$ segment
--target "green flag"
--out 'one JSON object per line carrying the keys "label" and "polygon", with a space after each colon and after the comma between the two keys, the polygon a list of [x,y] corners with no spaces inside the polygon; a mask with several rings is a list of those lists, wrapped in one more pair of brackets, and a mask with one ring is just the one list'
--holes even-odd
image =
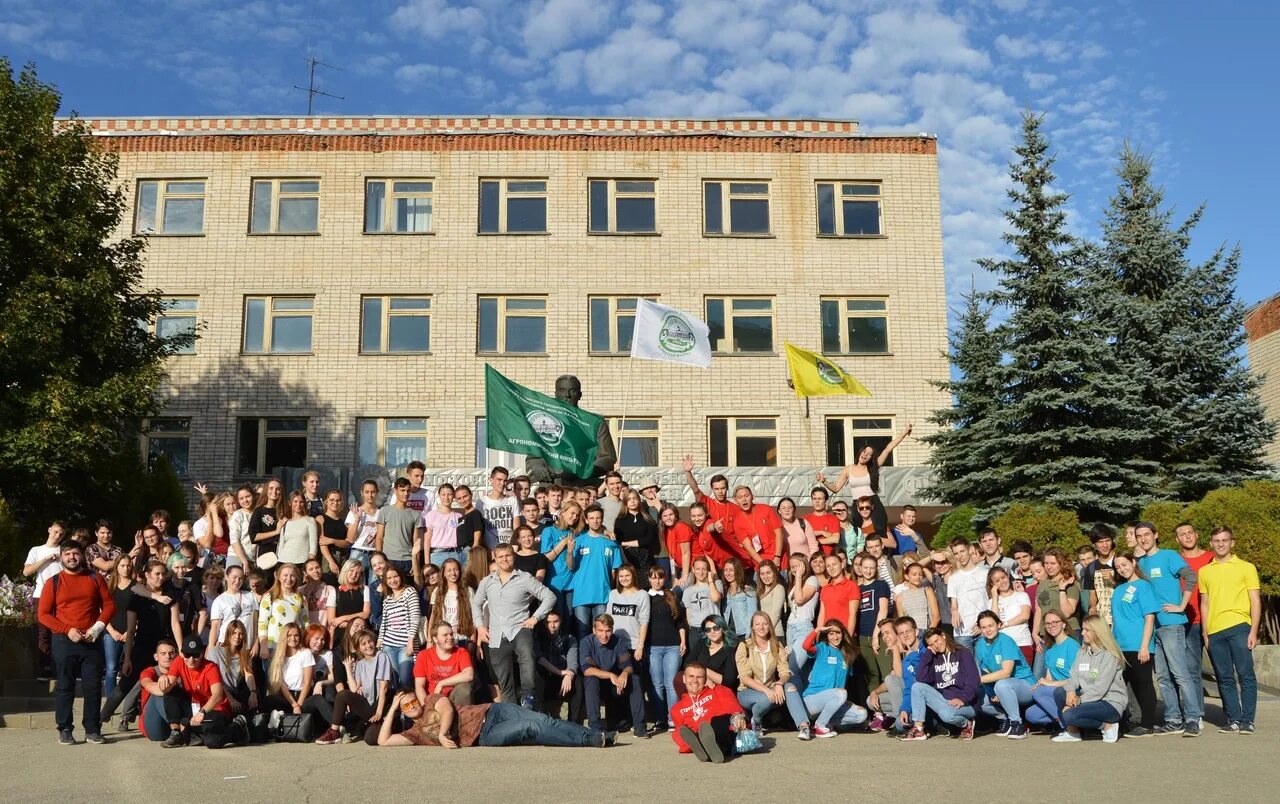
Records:
{"label": "green flag", "polygon": [[593,470],[598,448],[597,433],[603,422],[602,417],[513,382],[486,364],[485,369],[487,447],[542,458],[551,469],[584,477],[590,476]]}

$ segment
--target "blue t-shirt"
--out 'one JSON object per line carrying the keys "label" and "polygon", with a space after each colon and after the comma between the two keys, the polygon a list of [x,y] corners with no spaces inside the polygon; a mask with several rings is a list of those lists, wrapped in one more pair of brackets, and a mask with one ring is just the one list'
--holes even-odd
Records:
{"label": "blue t-shirt", "polygon": [[[1118,583],[1113,591],[1112,598],[1113,633],[1117,643],[1123,652],[1136,652],[1140,650],[1146,614],[1158,613],[1159,605],[1151,584],[1143,579],[1136,579]],[[1154,628],[1147,647],[1148,651],[1155,651]]]}
{"label": "blue t-shirt", "polygon": [[927,548],[907,531],[900,530],[900,526],[893,526],[890,530],[897,543],[896,547],[885,547],[885,554],[890,556],[903,555],[909,552],[923,553],[927,552]]}
{"label": "blue t-shirt", "polygon": [[911,704],[909,692],[914,684],[916,676],[924,649],[923,645],[918,647],[902,658],[902,672],[904,684],[904,690],[908,691],[903,697],[900,713],[910,711]]}
{"label": "blue t-shirt", "polygon": [[[1159,604],[1181,604],[1183,596],[1182,583],[1177,574],[1190,568],[1176,551],[1160,549],[1153,555],[1144,556],[1138,560],[1139,566],[1154,590],[1155,598]],[[1157,626],[1184,625],[1188,620],[1183,612],[1170,613],[1162,611],[1157,611]]]}
{"label": "blue t-shirt", "polygon": [[1074,638],[1069,638],[1059,644],[1055,643],[1044,651],[1046,669],[1051,678],[1060,681],[1065,680],[1069,677],[1077,655],[1080,645]]}
{"label": "blue t-shirt", "polygon": [[[567,568],[567,557],[573,545],[559,553],[549,567],[545,581],[545,585],[557,592],[567,590],[572,583],[573,573]],[[550,526],[541,531],[540,551],[545,554],[551,552],[569,531]]]}
{"label": "blue t-shirt", "polygon": [[[975,659],[981,674],[991,673],[1000,670],[1004,662],[1012,660],[1015,664],[1011,678],[1020,679],[1032,684],[1035,682],[1034,674],[1028,665],[1022,652],[1013,639],[1004,633],[998,633],[994,640],[989,641],[980,636],[974,646]],[[995,682],[983,685],[985,691],[991,693]]]}
{"label": "blue t-shirt", "polygon": [[616,541],[603,536],[596,536],[585,532],[577,537],[573,545],[576,566],[571,583],[574,606],[601,605],[607,603],[611,589],[611,572],[622,566],[622,549]]}
{"label": "blue t-shirt", "polygon": [[850,670],[842,652],[825,641],[826,634],[822,634],[824,641],[816,645],[808,682],[804,695],[809,696],[835,688],[844,689]]}
{"label": "blue t-shirt", "polygon": [[891,593],[889,586],[882,580],[877,579],[868,584],[859,584],[861,596],[857,620],[857,634],[869,637],[875,633],[878,612],[879,608],[878,603],[882,600],[889,600]]}

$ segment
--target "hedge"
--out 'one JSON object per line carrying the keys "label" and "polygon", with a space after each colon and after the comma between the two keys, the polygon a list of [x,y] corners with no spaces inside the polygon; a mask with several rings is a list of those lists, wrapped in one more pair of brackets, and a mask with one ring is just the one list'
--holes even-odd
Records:
{"label": "hedge", "polygon": [[953,509],[944,516],[934,537],[931,546],[935,549],[945,549],[953,539],[957,536],[972,540],[976,537],[977,527],[974,521],[977,515],[977,508],[970,504],[964,504]]}
{"label": "hedge", "polygon": [[1088,541],[1084,535],[1077,515],[1073,512],[1063,510],[1047,504],[1015,503],[992,520],[991,525],[999,533],[1005,552],[1014,541],[1025,541],[1030,543],[1037,554],[1050,547],[1058,547],[1065,550],[1074,558],[1076,548]]}

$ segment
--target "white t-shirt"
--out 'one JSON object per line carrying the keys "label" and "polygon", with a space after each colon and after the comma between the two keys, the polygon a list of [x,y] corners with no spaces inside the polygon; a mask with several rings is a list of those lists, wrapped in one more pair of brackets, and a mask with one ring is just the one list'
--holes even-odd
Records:
{"label": "white t-shirt", "polygon": [[246,638],[251,639],[256,635],[252,622],[253,616],[257,610],[258,605],[252,592],[242,591],[238,593],[224,592],[215,599],[210,609],[209,620],[220,620],[219,632],[216,636],[216,643],[221,644],[225,637],[230,623],[238,619],[246,628]]}
{"label": "white t-shirt", "polygon": [[42,544],[30,549],[25,560],[24,564],[33,564],[53,555],[54,560],[44,566],[35,576],[33,596],[37,599],[40,597],[45,581],[57,574],[63,569],[58,558],[60,547],[51,547]]}
{"label": "white t-shirt", "polygon": [[421,513],[430,510],[434,505],[436,494],[435,489],[429,489],[424,486],[415,491],[411,489],[407,503],[408,507]]}
{"label": "white t-shirt", "polygon": [[[1019,615],[1024,607],[1030,607],[1031,603],[1028,595],[1023,592],[1014,591],[1010,596],[998,596],[997,601],[999,609],[998,614],[1003,623]],[[1002,628],[1001,632],[1011,637],[1018,646],[1029,646],[1033,644],[1031,632],[1028,621],[1020,624]]]}
{"label": "white t-shirt", "polygon": [[[257,547],[250,539],[248,533],[252,512],[238,508],[231,516],[229,521],[230,539],[233,544],[239,544],[247,557],[251,562],[256,559]],[[227,555],[227,566],[241,566],[241,561],[232,548]]]}
{"label": "white t-shirt", "polygon": [[510,543],[516,520],[520,512],[519,503],[514,495],[508,495],[499,500],[493,500],[486,493],[475,498],[475,506],[481,513],[485,521],[485,545],[491,550],[499,544]]}
{"label": "white t-shirt", "polygon": [[955,570],[948,581],[947,590],[948,597],[956,601],[961,623],[953,623],[959,634],[970,634],[977,621],[978,615],[989,606],[989,599],[985,588],[988,568],[980,564],[967,570]]}
{"label": "white t-shirt", "polygon": [[[371,514],[366,513],[362,508],[358,511],[359,519],[359,525],[356,537],[351,549],[370,551],[375,550],[378,518],[378,512]],[[356,522],[355,515],[349,511],[344,521],[347,527]]]}
{"label": "white t-shirt", "polygon": [[311,690],[302,690],[304,669],[315,665],[315,658],[310,650],[303,648],[285,660],[282,676],[284,686],[293,691],[301,690],[305,696],[310,694]]}

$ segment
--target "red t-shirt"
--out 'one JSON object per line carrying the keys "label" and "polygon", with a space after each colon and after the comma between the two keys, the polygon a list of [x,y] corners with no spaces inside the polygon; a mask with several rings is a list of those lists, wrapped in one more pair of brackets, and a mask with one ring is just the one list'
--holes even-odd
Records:
{"label": "red t-shirt", "polygon": [[[677,521],[675,526],[666,531],[666,548],[671,559],[673,574],[679,571],[680,553],[680,545],[693,542],[694,535],[690,526],[682,521]],[[690,562],[694,556],[692,546]]]}
{"label": "red t-shirt", "polygon": [[[856,617],[850,618],[850,603],[860,603],[861,593],[858,584],[846,578],[839,581],[831,581],[820,589],[820,603],[824,613],[824,620],[834,619],[840,621],[849,632],[856,635]],[[816,624],[820,627],[825,626],[825,621]]]}
{"label": "red t-shirt", "polygon": [[[720,555],[719,564],[731,557],[735,557],[745,562],[749,562],[750,558],[735,536],[737,518],[743,511],[732,499],[721,503],[703,494],[697,500],[707,507],[708,512],[707,527]],[[719,533],[708,527],[717,522],[723,522],[724,528]]]}
{"label": "red t-shirt", "polygon": [[[140,681],[146,681],[153,682],[158,681],[157,667],[153,666],[143,670],[139,677]],[[141,693],[141,701],[139,710],[145,714],[145,710],[150,697],[150,692],[143,686]],[[141,733],[146,737],[146,717],[142,716],[137,719],[138,726]]]}
{"label": "red t-shirt", "polygon": [[[777,562],[778,558],[777,542],[774,531],[782,527],[781,519],[770,505],[754,504],[749,512],[740,509],[735,521],[734,537],[738,544],[750,543],[762,559]],[[749,556],[744,545],[742,551]]]}
{"label": "red t-shirt", "polygon": [[710,531],[705,523],[702,528],[698,529],[693,535],[691,543],[691,561],[695,560],[700,557],[706,557],[718,568],[725,557],[719,547],[714,535]]}
{"label": "red t-shirt", "polygon": [[[420,651],[415,658],[413,674],[414,678],[422,678],[426,680],[426,691],[428,695],[435,694],[435,686],[437,682],[455,675],[473,666],[468,650],[455,648],[449,658],[445,659],[440,658],[435,647],[431,646]],[[440,694],[446,696],[452,692],[453,686],[442,687]]]}
{"label": "red t-shirt", "polygon": [[[179,679],[183,687],[196,705],[203,707],[210,700],[212,684],[221,684],[221,676],[216,664],[205,660],[195,669],[188,667],[184,659],[180,657],[171,666],[168,675]],[[231,708],[225,688],[223,698],[213,710],[231,715]]]}
{"label": "red t-shirt", "polygon": [[[1187,611],[1189,622],[1194,624],[1201,622],[1200,607],[1200,597],[1201,589],[1197,581],[1197,586],[1192,595]],[[1185,556],[1181,556],[1186,563],[1199,575],[1202,569],[1213,560],[1213,552],[1205,550],[1203,554],[1195,558],[1189,558]]]}
{"label": "red t-shirt", "polygon": [[700,724],[720,715],[732,715],[744,712],[732,690],[722,685],[704,688],[696,697],[687,693],[674,704],[669,712],[676,727],[671,730],[672,737],[680,753],[691,753],[691,749],[679,736],[680,727],[686,726],[695,731]]}
{"label": "red t-shirt", "polygon": [[[841,531],[840,523],[836,516],[828,511],[821,514],[813,513],[805,515],[802,519],[815,531],[839,535]],[[831,555],[839,546],[838,542],[833,544],[824,544],[820,542],[819,547],[824,555]]]}

